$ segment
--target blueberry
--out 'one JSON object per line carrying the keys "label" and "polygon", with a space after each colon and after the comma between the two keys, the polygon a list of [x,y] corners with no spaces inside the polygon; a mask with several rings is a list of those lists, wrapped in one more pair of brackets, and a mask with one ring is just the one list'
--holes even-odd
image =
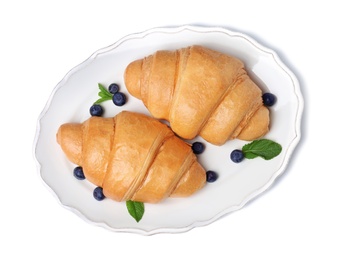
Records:
{"label": "blueberry", "polygon": [[203,152],[205,148],[204,144],[200,142],[194,142],[192,145],[192,149],[195,154],[199,154],[203,153]]}
{"label": "blueberry", "polygon": [[232,151],[230,155],[231,160],[236,163],[240,163],[244,158],[244,155],[242,151],[238,149],[236,149]]}
{"label": "blueberry", "polygon": [[118,92],[114,94],[112,99],[114,104],[118,106],[123,106],[126,102],[126,98],[125,94],[121,92]]}
{"label": "blueberry", "polygon": [[206,172],[206,181],[210,183],[215,182],[217,180],[218,176],[216,172],[212,171],[211,172],[210,170]]}
{"label": "blueberry", "polygon": [[83,168],[79,166],[75,168],[74,167],[73,173],[74,177],[79,180],[84,180],[85,178],[84,171],[83,173]]}
{"label": "blueberry", "polygon": [[110,86],[108,87],[108,91],[112,94],[114,94],[118,92],[119,90],[119,85],[115,83],[114,83],[110,84]]}
{"label": "blueberry", "polygon": [[264,93],[262,96],[263,102],[265,106],[273,106],[276,101],[276,96],[274,94],[270,93]]}
{"label": "blueberry", "polygon": [[91,116],[102,116],[104,111],[103,110],[102,106],[98,104],[95,104],[91,106],[89,111],[90,111]]}
{"label": "blueberry", "polygon": [[96,187],[93,192],[93,195],[96,200],[101,201],[105,199],[105,194],[104,196],[102,187]]}

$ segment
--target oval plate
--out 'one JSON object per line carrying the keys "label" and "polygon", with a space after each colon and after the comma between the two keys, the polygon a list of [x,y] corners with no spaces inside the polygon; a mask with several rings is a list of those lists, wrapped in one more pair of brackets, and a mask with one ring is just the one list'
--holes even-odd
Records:
{"label": "oval plate", "polygon": [[[285,169],[292,153],[300,139],[300,125],[303,108],[303,101],[298,82],[295,76],[280,60],[275,52],[262,46],[248,36],[222,28],[187,26],[174,28],[156,28],[140,33],[129,35],[112,45],[97,51],[85,61],[71,70],[54,89],[38,120],[34,146],[38,170],[42,179],[65,208],[71,210],[90,223],[115,231],[123,231],[149,235],[159,233],[174,233],[187,231],[193,228],[211,223],[226,214],[241,208],[249,201],[267,189]],[[138,224],[128,213],[125,204],[109,200],[98,202],[92,196],[94,185],[86,181],[79,181],[72,176],[74,166],[67,160],[56,141],[56,133],[59,126],[67,122],[82,122],[89,117],[89,108],[98,97],[98,83],[108,86],[116,81],[128,98],[127,104],[122,107],[115,107],[111,101],[103,103],[105,110],[105,117],[113,116],[122,110],[128,110],[149,114],[142,102],[129,95],[124,85],[123,74],[126,67],[130,62],[162,49],[176,49],[194,44],[201,45],[235,56],[243,61],[250,76],[263,90],[274,93],[277,97],[277,102],[271,109],[271,131],[264,137],[282,144],[283,150],[279,156],[269,161],[259,158],[236,164],[230,161],[229,156],[233,149],[241,148],[246,142],[239,140],[230,141],[219,147],[207,144],[205,152],[197,157],[206,170],[215,170],[219,175],[218,181],[208,184],[200,191],[188,198],[176,199],[168,199],[158,205],[145,204],[145,214]],[[198,140],[204,142],[200,137],[188,142]]]}

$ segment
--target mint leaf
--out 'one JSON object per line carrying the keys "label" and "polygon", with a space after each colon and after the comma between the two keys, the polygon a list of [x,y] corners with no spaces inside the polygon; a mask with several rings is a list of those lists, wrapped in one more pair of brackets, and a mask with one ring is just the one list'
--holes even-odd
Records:
{"label": "mint leaf", "polygon": [[98,96],[99,96],[103,98],[104,98],[108,97],[106,93],[100,92],[99,91]]}
{"label": "mint leaf", "polygon": [[130,201],[126,201],[126,206],[129,213],[138,223],[141,220],[144,213],[144,204],[142,202],[138,202],[129,200]]}
{"label": "mint leaf", "polygon": [[107,96],[110,96],[111,98],[112,94],[100,83],[98,83],[98,86],[100,90],[100,93],[102,93]]}
{"label": "mint leaf", "polygon": [[282,149],[281,145],[273,141],[266,139],[259,139],[261,140],[256,140],[250,143],[245,145],[242,147],[242,151],[244,154],[245,158],[250,159],[251,159],[255,158],[259,156],[266,160],[269,160],[277,156],[281,153]]}
{"label": "mint leaf", "polygon": [[98,83],[99,90],[98,95],[100,98],[93,103],[95,104],[99,104],[103,102],[108,100],[112,100],[112,94],[100,83]]}
{"label": "mint leaf", "polygon": [[99,104],[110,99],[106,98],[101,98],[103,97],[100,98],[93,103],[95,104]]}

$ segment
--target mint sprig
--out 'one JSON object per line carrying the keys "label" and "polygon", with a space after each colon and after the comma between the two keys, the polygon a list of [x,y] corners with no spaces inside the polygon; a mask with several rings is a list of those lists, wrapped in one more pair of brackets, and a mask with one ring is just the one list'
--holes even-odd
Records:
{"label": "mint sprig", "polygon": [[265,139],[260,139],[252,142],[243,146],[242,149],[243,155],[244,153],[245,158],[249,159],[253,159],[257,157],[261,157],[266,160],[269,160],[277,156],[281,153],[282,149],[281,145],[271,140]]}
{"label": "mint sprig", "polygon": [[137,222],[139,222],[142,218],[144,214],[144,203],[130,200],[129,200],[127,201],[126,202],[126,206],[129,213],[136,221]]}
{"label": "mint sprig", "polygon": [[112,96],[114,96],[100,83],[98,83],[99,90],[98,95],[100,98],[93,103],[95,104],[99,104],[105,101],[112,100]]}

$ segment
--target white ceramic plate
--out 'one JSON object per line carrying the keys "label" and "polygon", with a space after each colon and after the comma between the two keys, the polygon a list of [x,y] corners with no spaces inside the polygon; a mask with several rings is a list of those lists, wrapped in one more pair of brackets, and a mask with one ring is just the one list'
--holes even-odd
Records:
{"label": "white ceramic plate", "polygon": [[[241,208],[250,200],[267,189],[285,169],[292,153],[300,138],[300,124],[303,107],[303,102],[298,82],[292,72],[284,65],[273,51],[264,47],[246,35],[221,28],[184,26],[175,28],[157,28],[125,37],[114,44],[98,51],[85,61],[71,70],[55,88],[39,118],[35,142],[35,154],[40,174],[43,180],[64,206],[91,223],[115,231],[125,231],[147,235],[166,232],[174,233],[187,231],[195,227],[206,225],[226,214]],[[98,202],[92,196],[94,185],[86,181],[79,181],[72,176],[74,166],[65,157],[55,139],[56,132],[60,125],[67,122],[81,122],[89,117],[89,107],[97,98],[98,89],[97,84],[101,83],[107,86],[114,82],[119,83],[123,92],[128,96],[128,103],[122,107],[115,107],[111,101],[104,102],[106,116],[113,116],[123,109],[149,114],[142,102],[130,96],[125,88],[123,74],[126,66],[132,61],[150,54],[160,49],[176,49],[193,44],[203,45],[236,56],[244,62],[249,74],[264,91],[270,91],[278,97],[277,103],[271,108],[271,131],[264,137],[282,144],[283,150],[279,156],[269,161],[261,159],[245,160],[239,164],[232,163],[229,157],[232,150],[243,146],[246,142],[238,140],[231,141],[220,147],[207,144],[205,152],[197,157],[206,170],[215,170],[219,175],[218,180],[205,186],[202,190],[189,198],[177,199],[168,199],[164,202],[156,205],[146,204],[143,219],[138,223],[128,214],[125,203],[120,203],[109,200]]]}

